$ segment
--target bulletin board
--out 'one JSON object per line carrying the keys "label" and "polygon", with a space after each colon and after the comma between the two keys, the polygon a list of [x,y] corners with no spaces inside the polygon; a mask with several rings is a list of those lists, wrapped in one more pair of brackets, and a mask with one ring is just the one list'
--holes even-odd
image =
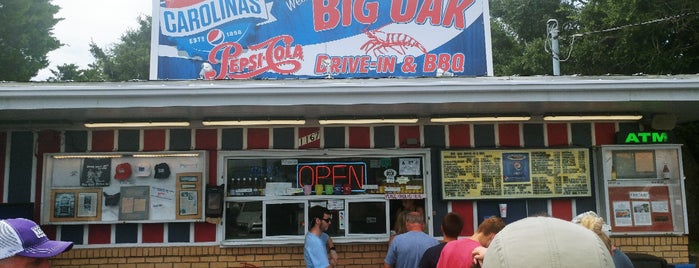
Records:
{"label": "bulletin board", "polygon": [[608,187],[609,202],[610,214],[611,218],[610,223],[614,232],[669,232],[673,231],[673,227],[672,206],[668,186],[612,186]]}
{"label": "bulletin board", "polygon": [[204,187],[206,180],[207,154],[201,151],[182,152],[112,153],[50,154],[45,155],[44,167],[46,182],[42,191],[52,198],[42,204],[42,224],[63,224],[93,222],[108,223],[199,221],[203,220],[202,205],[204,198]]}
{"label": "bulletin board", "polygon": [[589,153],[589,149],[570,148],[566,149],[489,150],[441,150],[442,195],[444,199],[491,199],[514,198],[543,198],[591,196],[591,173]]}

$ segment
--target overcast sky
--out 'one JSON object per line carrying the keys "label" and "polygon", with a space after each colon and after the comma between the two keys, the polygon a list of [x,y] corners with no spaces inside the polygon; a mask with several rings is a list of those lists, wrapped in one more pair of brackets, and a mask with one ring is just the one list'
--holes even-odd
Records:
{"label": "overcast sky", "polygon": [[47,68],[40,70],[37,76],[31,80],[43,81],[52,76],[50,69],[56,70],[56,66],[66,64],[76,64],[82,69],[87,68],[88,64],[93,63],[94,59],[89,52],[89,44],[92,40],[101,48],[112,47],[128,29],[137,30],[139,16],[151,15],[153,0],[52,0],[51,2],[61,8],[55,17],[64,19],[54,26],[53,34],[64,46],[47,54],[51,65]]}

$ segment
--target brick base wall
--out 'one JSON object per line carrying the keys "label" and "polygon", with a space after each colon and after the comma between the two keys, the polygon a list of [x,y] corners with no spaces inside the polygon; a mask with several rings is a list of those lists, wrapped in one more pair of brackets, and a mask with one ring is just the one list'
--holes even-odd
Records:
{"label": "brick base wall", "polygon": [[660,257],[666,259],[668,263],[687,263],[689,260],[689,256],[688,245],[689,241],[687,236],[646,236],[642,237],[612,237],[612,242],[624,252],[644,253]]}
{"label": "brick base wall", "polygon": [[[146,247],[120,248],[96,248],[74,249],[52,259],[52,267],[57,268],[71,267],[94,268],[182,268],[255,267],[304,267],[303,250],[303,245],[285,246],[249,247],[222,248],[217,246]],[[689,262],[688,241],[688,236],[653,236],[651,237],[613,237],[613,243],[626,252],[646,253],[664,258],[670,263],[685,263]],[[387,243],[374,244],[337,245],[339,260],[339,267],[347,268],[370,267],[383,267],[383,259],[387,251]]]}
{"label": "brick base wall", "polygon": [[[303,245],[286,246],[250,247],[224,248],[215,246],[150,247],[82,249],[74,249],[51,259],[51,265],[55,268],[73,267],[90,268],[207,268],[230,267],[305,267],[303,255]],[[356,268],[361,267],[383,267],[383,262],[387,249],[387,244],[336,245],[338,251],[339,263],[338,267]]]}

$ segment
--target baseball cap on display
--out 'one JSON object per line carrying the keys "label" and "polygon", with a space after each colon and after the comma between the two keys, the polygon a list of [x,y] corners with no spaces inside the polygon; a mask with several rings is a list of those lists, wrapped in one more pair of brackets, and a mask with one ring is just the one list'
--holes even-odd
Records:
{"label": "baseball cap on display", "polygon": [[122,163],[116,166],[116,173],[114,178],[118,180],[125,180],[129,178],[131,176],[132,172],[131,165],[128,163]]}
{"label": "baseball cap on display", "polygon": [[16,255],[33,258],[47,258],[52,257],[69,250],[73,247],[73,242],[49,240],[41,228],[33,221],[21,218],[0,220],[0,259],[8,258]]}
{"label": "baseball cap on display", "polygon": [[483,262],[483,268],[495,268],[522,267],[523,263],[530,267],[558,268],[556,267],[586,268],[590,267],[613,268],[614,264],[610,253],[606,246],[595,233],[577,224],[552,217],[529,217],[509,224],[497,234],[489,246]]}
{"label": "baseball cap on display", "polygon": [[136,165],[136,176],[139,177],[149,177],[151,174],[151,169],[149,164],[145,163],[140,163]]}
{"label": "baseball cap on display", "polygon": [[155,171],[154,178],[163,179],[168,178],[170,175],[170,169],[167,163],[160,163],[156,165],[155,166]]}

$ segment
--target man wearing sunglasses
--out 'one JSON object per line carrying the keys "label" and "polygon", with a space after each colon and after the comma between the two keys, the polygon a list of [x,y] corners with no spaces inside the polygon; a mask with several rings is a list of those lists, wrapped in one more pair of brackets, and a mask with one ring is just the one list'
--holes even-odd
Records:
{"label": "man wearing sunglasses", "polygon": [[304,258],[306,263],[306,267],[311,268],[315,268],[320,267],[324,268],[329,267],[334,267],[336,263],[331,263],[328,257],[326,250],[325,242],[321,239],[321,235],[328,229],[332,220],[330,211],[325,208],[320,206],[313,206],[309,211],[309,217],[308,222],[309,230],[306,235],[304,246]]}

